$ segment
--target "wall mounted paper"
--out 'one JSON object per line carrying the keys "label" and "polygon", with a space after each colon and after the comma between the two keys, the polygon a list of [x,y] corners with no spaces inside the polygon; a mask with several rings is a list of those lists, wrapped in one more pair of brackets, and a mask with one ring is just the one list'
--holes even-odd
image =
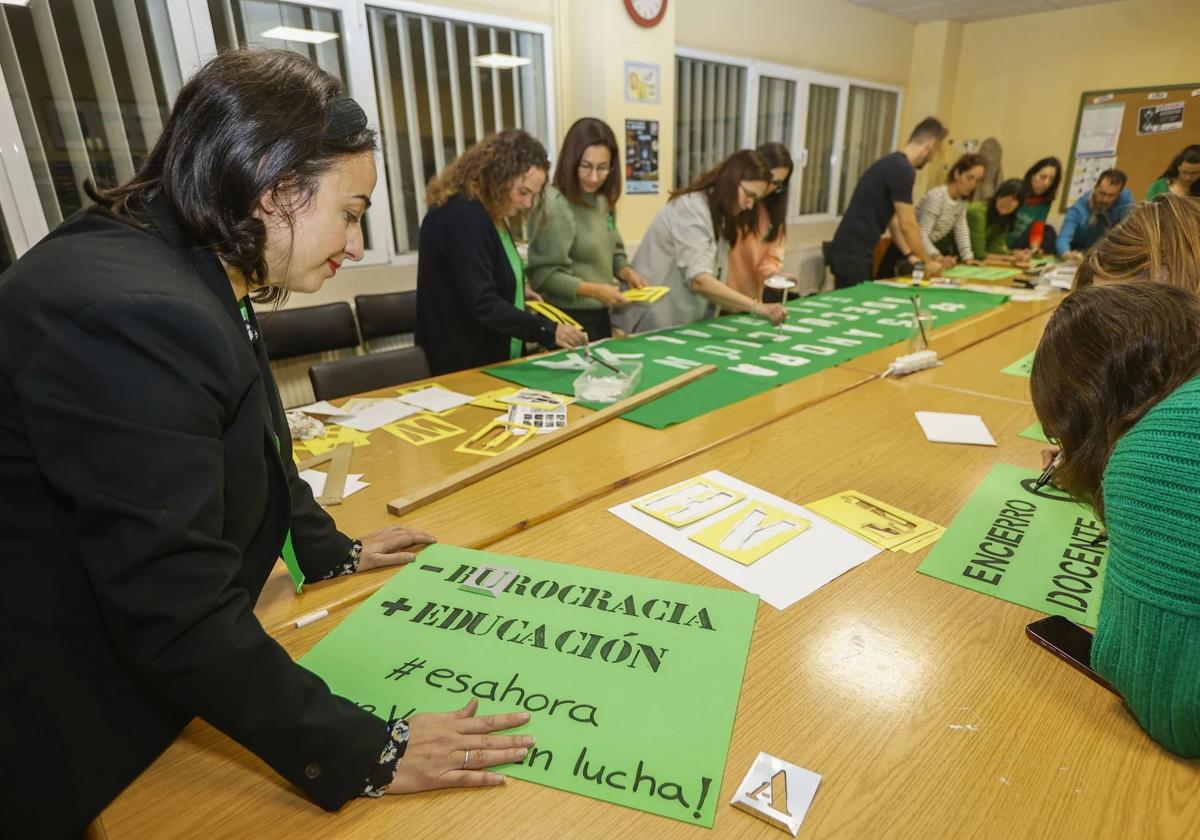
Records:
{"label": "wall mounted paper", "polygon": [[[474,696],[480,698],[480,715],[527,709],[532,719],[522,730],[538,739],[523,763],[498,768],[507,775],[702,826],[713,825],[758,599],[744,593],[438,545],[430,546],[328,634],[301,662],[338,692],[383,719],[424,711],[455,710]],[[514,568],[520,573],[496,599],[462,590],[459,585],[482,563]]]}
{"label": "wall mounted paper", "polygon": [[[662,543],[734,584],[757,595],[777,609],[784,609],[878,553],[880,548],[849,533],[805,508],[714,469],[698,477],[707,483],[721,486],[744,496],[739,501],[685,526],[674,526],[636,508],[633,500],[610,508],[610,512]],[[728,517],[743,507],[757,502],[766,504],[809,522],[809,528],[750,565],[744,565],[695,542],[691,537],[708,526],[711,519]]]}
{"label": "wall mounted paper", "polygon": [[1102,592],[1108,540],[1101,538],[1101,528],[1090,509],[1067,499],[1062,492],[1048,485],[1035,492],[1033,488],[1040,473],[1005,464],[996,464],[919,568],[919,572],[1045,613],[1060,615],[1094,628]]}
{"label": "wall mounted paper", "polygon": [[996,442],[980,416],[953,413],[918,411],[915,416],[927,438],[930,442],[996,446]]}

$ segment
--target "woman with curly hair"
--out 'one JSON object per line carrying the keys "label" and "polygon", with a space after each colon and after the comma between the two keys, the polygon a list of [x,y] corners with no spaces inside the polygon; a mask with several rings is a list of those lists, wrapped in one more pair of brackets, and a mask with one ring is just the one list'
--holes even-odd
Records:
{"label": "woman with curly hair", "polygon": [[579,347],[587,341],[583,332],[525,310],[525,270],[507,222],[529,210],[546,183],[549,161],[542,143],[524,131],[512,128],[488,137],[463,153],[430,182],[427,195],[428,211],[420,227],[417,297],[416,343],[425,349],[433,374],[441,374],[521,357],[526,341],[549,347]]}
{"label": "woman with curly hair", "polygon": [[1048,437],[1062,444],[1062,457],[1054,473],[1056,482],[1080,501],[1091,505],[1109,534],[1109,553],[1092,654],[1092,667],[1115,687],[1146,732],[1171,752],[1187,758],[1200,758],[1200,342],[1200,300],[1190,288],[1147,281],[1090,286],[1070,294],[1052,317],[1035,353],[1030,384],[1033,404]]}

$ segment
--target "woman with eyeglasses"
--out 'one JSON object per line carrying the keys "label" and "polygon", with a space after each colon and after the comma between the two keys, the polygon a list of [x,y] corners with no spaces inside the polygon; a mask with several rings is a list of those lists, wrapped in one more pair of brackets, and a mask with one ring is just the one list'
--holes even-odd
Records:
{"label": "woman with eyeglasses", "polygon": [[778,325],[786,318],[786,311],[780,304],[761,304],[752,297],[729,287],[726,282],[729,252],[739,236],[752,231],[748,214],[770,191],[771,169],[758,151],[746,150],[735,152],[684,189],[673,191],[666,205],[657,214],[641,242],[633,260],[633,267],[653,283],[667,286],[671,291],[653,304],[633,303],[613,313],[613,324],[629,334],[691,323],[705,317],[711,307],[720,307],[723,311],[757,314]]}
{"label": "woman with eyeglasses", "polygon": [[788,185],[794,166],[788,148],[781,143],[761,144],[757,149],[771,169],[767,196],[749,213],[752,231],[740,236],[729,252],[728,286],[760,302],[763,297],[764,281],[782,270],[785,256],[786,220],[788,197]]}
{"label": "woman with eyeglasses", "polygon": [[582,118],[573,124],[564,139],[551,186],[545,189],[541,212],[534,215],[528,254],[530,284],[545,300],[573,317],[584,327],[591,341],[612,337],[610,310],[630,304],[622,293],[621,284],[629,288],[644,288],[648,281],[631,266],[614,216],[622,185],[617,165],[619,158],[615,135],[606,123],[596,118]]}

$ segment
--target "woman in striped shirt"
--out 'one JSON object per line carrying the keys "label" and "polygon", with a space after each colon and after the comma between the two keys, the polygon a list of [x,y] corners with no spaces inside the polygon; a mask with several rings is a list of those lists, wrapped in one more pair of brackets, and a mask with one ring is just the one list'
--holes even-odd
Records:
{"label": "woman in striped shirt", "polygon": [[[952,265],[956,260],[975,261],[966,213],[969,201],[986,170],[986,161],[978,154],[964,154],[951,168],[945,184],[935,187],[925,194],[917,205],[916,214],[925,251],[932,257],[941,257],[942,266]],[[907,255],[912,247],[900,240],[895,240],[880,264],[880,277],[895,276],[894,266],[898,263],[908,266]]]}

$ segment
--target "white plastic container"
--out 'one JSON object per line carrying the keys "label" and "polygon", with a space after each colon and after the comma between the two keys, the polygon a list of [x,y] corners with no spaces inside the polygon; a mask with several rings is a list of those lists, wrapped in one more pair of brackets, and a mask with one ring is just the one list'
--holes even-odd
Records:
{"label": "white plastic container", "polygon": [[590,403],[612,403],[624,399],[633,393],[640,379],[643,363],[634,361],[617,361],[609,363],[619,370],[619,374],[597,361],[592,361],[588,368],[574,380],[574,394],[579,401]]}

